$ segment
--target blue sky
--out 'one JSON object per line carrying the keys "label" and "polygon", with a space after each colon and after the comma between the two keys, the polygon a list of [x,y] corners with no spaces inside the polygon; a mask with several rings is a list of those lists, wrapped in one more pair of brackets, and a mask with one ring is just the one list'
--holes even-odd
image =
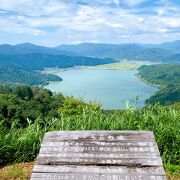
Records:
{"label": "blue sky", "polygon": [[26,42],[29,42],[41,45],[54,46],[61,44],[72,44],[84,42],[107,43],[130,43],[134,42],[143,43],[157,43],[176,40],[180,39],[180,0],[0,0],[0,44],[14,44]]}

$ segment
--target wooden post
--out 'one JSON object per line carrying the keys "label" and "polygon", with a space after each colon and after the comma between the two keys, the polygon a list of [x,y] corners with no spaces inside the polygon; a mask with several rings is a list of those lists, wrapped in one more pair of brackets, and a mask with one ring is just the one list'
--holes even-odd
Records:
{"label": "wooden post", "polygon": [[32,173],[31,180],[41,179],[46,180],[46,179],[77,180],[165,180],[166,178],[158,148],[154,138],[153,132],[141,131],[62,131],[58,132],[49,132],[45,134],[37,160]]}

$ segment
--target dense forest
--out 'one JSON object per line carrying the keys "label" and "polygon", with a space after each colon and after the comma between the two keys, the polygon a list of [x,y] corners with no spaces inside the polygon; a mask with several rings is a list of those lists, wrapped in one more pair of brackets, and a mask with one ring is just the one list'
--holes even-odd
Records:
{"label": "dense forest", "polygon": [[176,102],[180,102],[180,65],[176,64],[177,65],[163,64],[158,64],[160,65],[142,66],[139,68],[139,72],[140,70],[139,76],[144,79],[149,83],[156,85],[158,85],[160,89],[157,93],[149,98],[146,102],[147,103],[154,104],[158,102],[163,105],[167,105],[172,104]]}
{"label": "dense forest", "polygon": [[65,97],[61,94],[53,94],[51,91],[37,87],[19,86],[12,88],[6,85],[0,86],[0,165],[3,165],[15,162],[33,161],[37,156],[40,146],[40,144],[45,132],[49,131],[68,130],[147,130],[154,131],[157,143],[161,153],[165,167],[168,169],[169,165],[172,168],[179,164],[180,154],[179,152],[180,142],[179,136],[180,132],[179,124],[180,114],[179,108],[165,107],[157,105],[153,106],[148,105],[142,109],[134,109],[129,106],[127,110],[109,111],[104,111],[99,104],[87,103],[80,99],[76,99],[72,97]]}
{"label": "dense forest", "polygon": [[116,62],[115,60],[107,58],[105,59],[96,58],[86,57],[73,56],[59,55],[39,54],[35,54],[11,55],[4,55],[0,54],[0,62],[6,62],[15,64],[21,66],[25,69],[32,70],[42,70],[46,67],[47,68],[55,68],[53,67],[61,68],[65,68],[77,66],[91,66]]}
{"label": "dense forest", "polygon": [[156,93],[156,94],[151,96],[150,98],[146,100],[146,103],[154,104],[158,102],[163,105],[168,105],[173,104],[177,102],[180,102],[180,86],[168,85],[167,87],[163,88]]}
{"label": "dense forest", "polygon": [[18,84],[23,84],[30,85],[32,86],[41,84],[42,85],[46,84],[50,81],[59,81],[63,80],[58,76],[49,74],[43,74],[39,72],[37,72],[26,70],[20,66],[9,63],[4,62],[2,63],[1,61],[0,66],[0,84],[9,84],[13,85]]}
{"label": "dense forest", "polygon": [[180,65],[176,64],[177,65],[165,64],[157,64],[159,65],[142,66],[139,68],[141,77],[148,81],[149,82],[153,84],[157,84],[160,85],[165,86],[169,84],[173,84],[176,85],[180,84]]}

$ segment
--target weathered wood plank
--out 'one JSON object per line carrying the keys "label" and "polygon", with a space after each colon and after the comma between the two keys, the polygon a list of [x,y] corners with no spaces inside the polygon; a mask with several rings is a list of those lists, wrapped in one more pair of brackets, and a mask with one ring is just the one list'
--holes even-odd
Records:
{"label": "weathered wood plank", "polygon": [[95,146],[95,147],[90,145],[88,146],[58,146],[60,147],[54,146],[43,146],[42,144],[41,148],[42,146],[40,153],[56,152],[56,153],[60,152],[61,153],[74,153],[72,152],[81,153],[105,153],[109,152],[116,153],[148,153],[159,154],[157,148],[153,147],[133,147],[129,146],[115,147],[107,147]]}
{"label": "weathered wood plank", "polygon": [[54,165],[48,166],[50,165],[36,165],[33,171],[39,173],[37,172],[46,173],[65,173],[84,174],[106,174],[128,174],[132,175],[136,173],[142,175],[162,175],[164,171],[162,167],[158,166],[152,167],[146,167],[142,168],[136,167],[116,166],[78,166],[68,165],[70,166],[64,165],[58,166]]}
{"label": "weathered wood plank", "polygon": [[124,135],[126,134],[130,136],[137,134],[138,135],[144,134],[151,135],[153,138],[153,132],[151,131],[144,131],[140,130],[142,131],[130,130],[123,130],[125,131],[121,130],[122,131],[116,130],[92,130],[94,131],[88,130],[90,131],[86,130],[88,131],[56,131],[48,132],[44,135],[46,136],[50,136],[49,137],[53,135],[57,135],[59,136],[63,135],[67,136],[65,135],[76,134],[81,135],[83,136],[89,134],[95,134],[96,136],[100,134],[104,135],[105,134],[115,135],[116,134],[120,135]]}
{"label": "weathered wood plank", "polygon": [[51,142],[54,140],[57,142],[58,141],[67,141],[72,140],[77,141],[106,141],[110,142],[113,141],[115,142],[124,140],[145,141],[145,140],[150,141],[154,141],[154,137],[152,132],[147,133],[147,132],[134,131],[130,131],[131,133],[124,131],[120,133],[117,132],[119,131],[92,131],[67,131],[66,133],[64,132],[50,132],[45,135],[44,140],[45,141],[49,141],[50,138]]}
{"label": "weathered wood plank", "polygon": [[145,159],[162,158],[159,155],[146,153],[131,153],[133,154],[127,153],[115,153],[111,154],[107,152],[108,153],[69,153],[71,152],[65,153],[55,152],[43,153],[42,150],[39,156],[41,155],[46,156],[46,155],[51,156],[55,156],[60,158],[63,157],[67,158],[69,157],[73,158],[74,157],[91,158],[105,158],[126,159],[128,158],[133,159],[133,158],[137,159],[137,158],[141,159]]}
{"label": "weathered wood plank", "polygon": [[56,132],[50,132],[46,133],[45,138],[61,138],[61,140],[73,140],[84,138],[82,139],[91,140],[104,140],[103,137],[108,141],[115,140],[119,138],[119,140],[125,140],[123,139],[127,137],[132,138],[140,138],[138,137],[149,138],[154,139],[154,136],[152,132],[142,131],[64,131],[60,132],[58,131]]}
{"label": "weathered wood plank", "polygon": [[34,173],[31,178],[31,180],[41,179],[46,180],[46,179],[63,180],[166,180],[166,177],[162,175],[152,176],[154,175],[147,176],[149,175],[137,175],[139,174],[131,175],[126,175],[112,174],[106,175],[100,174],[96,175],[92,174],[68,174],[50,173]]}
{"label": "weathered wood plank", "polygon": [[64,146],[86,146],[90,145],[95,147],[96,146],[114,147],[115,145],[115,147],[120,146],[126,146],[137,147],[135,146],[142,147],[155,147],[156,145],[156,143],[154,142],[146,142],[142,141],[144,142],[128,141],[113,142],[109,142],[105,141],[107,142],[100,141],[102,142],[97,141],[93,141],[87,142],[89,141],[78,142],[69,140],[68,142],[62,141],[56,142],[58,141],[52,142],[54,141],[44,141],[42,142],[42,146],[57,146],[55,147]]}
{"label": "weathered wood plank", "polygon": [[129,166],[138,166],[142,167],[151,166],[162,166],[162,161],[156,158],[154,159],[146,159],[132,158],[134,159],[126,158],[119,159],[111,158],[89,158],[73,157],[75,158],[69,157],[69,158],[53,156],[51,155],[40,155],[37,160],[38,164],[44,165],[48,164],[50,165],[57,164],[55,165],[62,164],[68,164],[79,165],[77,164],[86,165],[110,165]]}
{"label": "weathered wood plank", "polygon": [[130,180],[142,179],[144,180],[155,179],[161,180],[166,179],[161,159],[157,145],[154,138],[153,132],[139,131],[63,131],[59,132],[52,132],[46,133],[42,143],[39,155],[37,159],[37,164],[35,165],[31,179],[56,179],[87,180],[85,179],[94,180]]}

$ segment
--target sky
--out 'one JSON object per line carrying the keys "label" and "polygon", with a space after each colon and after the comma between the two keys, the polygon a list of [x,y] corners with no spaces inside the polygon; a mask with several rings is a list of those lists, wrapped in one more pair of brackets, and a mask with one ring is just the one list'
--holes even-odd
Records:
{"label": "sky", "polygon": [[15,44],[28,42],[48,46],[56,46],[60,44],[76,44],[85,42],[118,44],[123,43],[158,43],[177,40],[180,40],[180,0],[0,0],[0,44]]}

